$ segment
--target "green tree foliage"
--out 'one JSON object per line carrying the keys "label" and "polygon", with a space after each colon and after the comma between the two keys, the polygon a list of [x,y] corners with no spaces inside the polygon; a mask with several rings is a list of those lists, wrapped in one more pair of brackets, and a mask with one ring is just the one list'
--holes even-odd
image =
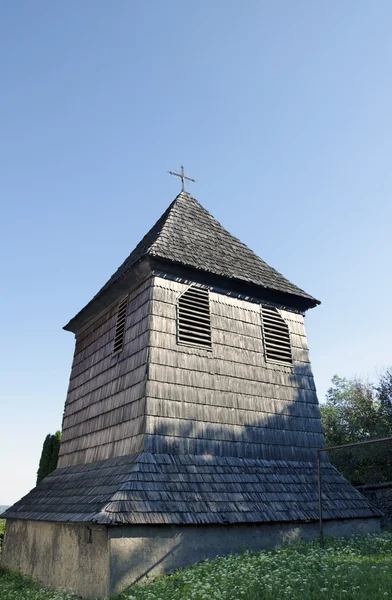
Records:
{"label": "green tree foliage", "polygon": [[[332,378],[332,385],[326,396],[326,402],[321,407],[322,420],[326,439],[327,446],[331,446],[385,437],[392,436],[392,368],[387,370],[381,375],[376,383],[365,382],[358,379],[351,379],[341,378],[336,375]],[[329,452],[331,462],[341,471],[343,475],[355,485],[385,482],[392,480],[392,442],[334,451]]]}
{"label": "green tree foliage", "polygon": [[61,436],[61,432],[57,431],[54,435],[52,434],[48,434],[45,439],[43,445],[39,466],[37,474],[37,485],[49,474],[56,469],[60,445]]}
{"label": "green tree foliage", "polygon": [[4,538],[5,525],[5,521],[4,519],[0,519],[0,552],[1,552],[3,540]]}
{"label": "green tree foliage", "polygon": [[390,432],[392,429],[392,368],[389,368],[380,378],[376,387],[377,394],[380,405],[380,416],[382,420],[383,426],[385,430]]}

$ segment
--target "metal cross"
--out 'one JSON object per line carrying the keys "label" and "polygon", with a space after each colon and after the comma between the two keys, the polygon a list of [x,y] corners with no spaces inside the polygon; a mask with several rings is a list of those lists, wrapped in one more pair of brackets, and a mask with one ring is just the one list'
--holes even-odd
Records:
{"label": "metal cross", "polygon": [[196,180],[189,177],[185,175],[184,168],[182,164],[181,166],[181,173],[171,172],[173,171],[168,171],[169,174],[176,176],[180,178],[182,183],[182,191],[186,190],[185,189],[185,181],[194,182],[196,182]]}

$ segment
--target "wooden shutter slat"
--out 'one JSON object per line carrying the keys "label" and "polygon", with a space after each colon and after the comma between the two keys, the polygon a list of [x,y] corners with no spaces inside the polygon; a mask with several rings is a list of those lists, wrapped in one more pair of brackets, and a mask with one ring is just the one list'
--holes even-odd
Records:
{"label": "wooden shutter slat", "polygon": [[208,310],[209,306],[209,301],[207,300],[202,300],[186,297],[182,302],[183,305],[192,305],[198,308],[203,308]]}
{"label": "wooden shutter slat", "polygon": [[287,324],[276,308],[262,306],[261,311],[264,346],[266,359],[284,365],[292,365],[292,358],[290,333]]}
{"label": "wooden shutter slat", "polygon": [[115,331],[115,336],[113,346],[113,354],[117,354],[121,352],[123,348],[125,331],[126,315],[128,296],[120,301],[118,307],[116,324]]}
{"label": "wooden shutter slat", "polygon": [[183,343],[190,346],[209,348],[211,347],[211,332],[210,317],[209,294],[208,290],[205,290],[191,286],[178,298],[178,343]]}
{"label": "wooden shutter slat", "polygon": [[179,331],[182,332],[195,335],[201,335],[205,336],[209,338],[211,333],[207,330],[202,328],[198,328],[190,327],[186,325],[182,325],[179,327]]}
{"label": "wooden shutter slat", "polygon": [[194,319],[205,322],[208,324],[210,323],[210,317],[196,312],[195,311],[191,311],[182,308],[179,310],[180,314],[183,318]]}
{"label": "wooden shutter slat", "polygon": [[285,342],[283,343],[288,344],[290,341],[290,339],[288,335],[286,334],[284,334],[268,332],[268,339],[280,341]]}

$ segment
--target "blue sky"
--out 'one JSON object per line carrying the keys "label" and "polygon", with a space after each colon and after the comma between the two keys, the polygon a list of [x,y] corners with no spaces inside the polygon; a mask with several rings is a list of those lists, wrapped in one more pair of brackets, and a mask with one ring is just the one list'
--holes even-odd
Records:
{"label": "blue sky", "polygon": [[33,487],[43,438],[60,427],[74,345],[73,336],[61,328],[97,291],[178,193],[180,184],[166,172],[183,164],[197,182],[189,190],[224,226],[295,283],[324,302],[306,316],[312,363],[321,400],[333,374],[368,376],[391,364],[391,239],[392,73],[391,2],[350,0],[329,2],[240,0],[136,1],[69,0],[65,2],[8,0],[0,5],[0,92],[1,304],[0,454],[1,460],[0,504],[12,503]]}

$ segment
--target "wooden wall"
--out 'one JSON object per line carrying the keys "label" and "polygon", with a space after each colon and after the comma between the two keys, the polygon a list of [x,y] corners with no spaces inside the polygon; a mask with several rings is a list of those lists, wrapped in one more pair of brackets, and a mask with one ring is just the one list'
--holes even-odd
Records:
{"label": "wooden wall", "polygon": [[116,319],[117,304],[97,319],[89,328],[78,335],[65,409],[58,467],[92,462],[144,451],[158,453],[207,454],[281,460],[315,460],[315,449],[324,445],[319,408],[309,358],[303,316],[287,311],[280,311],[289,326],[292,348],[293,368],[265,362],[262,338],[260,305],[216,293],[210,293],[212,335],[212,351],[177,345],[176,330],[177,298],[187,288],[185,284],[154,276],[130,294],[127,313],[124,349],[118,356],[112,356]]}
{"label": "wooden wall", "polygon": [[149,335],[148,325],[152,290],[151,278],[130,294],[127,309],[126,325],[123,351],[116,356],[112,356],[117,310],[117,304],[102,315],[87,329],[76,336],[76,345],[64,415],[63,430],[58,467],[96,461],[134,453],[142,450],[143,446],[145,426],[145,389],[148,357]]}
{"label": "wooden wall", "polygon": [[154,277],[150,340],[150,359],[147,389],[145,450],[158,453],[212,454],[282,460],[314,460],[316,448],[324,445],[318,402],[310,364],[303,315],[281,310],[290,330],[293,359],[293,368],[265,362],[262,339],[260,305],[232,298],[222,294],[211,293],[212,351],[176,345],[176,304],[178,296],[188,287],[184,284]]}

